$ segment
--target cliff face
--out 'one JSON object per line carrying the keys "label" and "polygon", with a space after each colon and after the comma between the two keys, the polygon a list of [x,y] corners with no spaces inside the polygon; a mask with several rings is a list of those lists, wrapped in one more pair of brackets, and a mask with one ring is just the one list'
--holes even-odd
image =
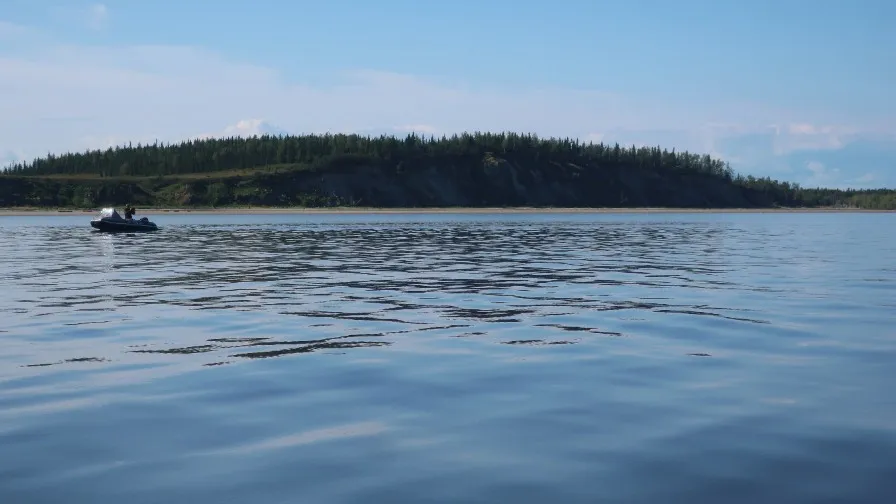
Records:
{"label": "cliff face", "polygon": [[[759,194],[712,176],[688,173],[658,175],[654,172],[636,169],[623,172],[587,169],[573,164],[541,166],[524,166],[492,155],[476,163],[453,162],[440,165],[387,167],[368,165],[350,167],[318,173],[303,173],[267,175],[248,183],[271,189],[266,195],[268,204],[298,202],[309,194],[340,201],[346,204],[369,206],[407,207],[426,206],[552,206],[557,207],[644,206],[695,207],[745,207],[770,205]],[[241,181],[230,185],[233,194],[237,194]],[[258,201],[239,201],[239,203],[262,203]]]}
{"label": "cliff face", "polygon": [[92,208],[104,203],[123,204],[129,201],[136,204],[148,204],[156,199],[141,184],[135,183],[99,179],[83,180],[73,180],[2,176],[0,180],[0,207],[34,206],[39,207],[73,207]]}
{"label": "cliff face", "polygon": [[0,174],[0,206],[37,206],[92,207],[130,202],[146,206],[179,205],[211,206],[252,205],[419,207],[427,206],[692,207],[847,206],[874,209],[896,209],[896,190],[804,189],[793,183],[736,174],[726,162],[710,156],[651,147],[587,144],[568,139],[542,139],[533,134],[475,132],[428,139],[411,134],[402,139],[386,136],[375,138],[353,135],[253,136],[122,147],[54,155],[11,166],[5,174]]}
{"label": "cliff face", "polygon": [[0,177],[0,206],[83,206],[119,205],[127,202],[147,206],[179,205],[214,206],[238,205],[359,206],[388,207],[465,206],[633,207],[642,206],[687,207],[751,207],[772,205],[761,193],[734,184],[720,177],[692,172],[658,172],[636,168],[613,170],[555,162],[522,164],[487,153],[481,160],[458,156],[435,163],[402,161],[397,163],[360,157],[339,158],[310,168],[279,172],[223,177],[105,179],[101,178],[76,179],[24,177]]}

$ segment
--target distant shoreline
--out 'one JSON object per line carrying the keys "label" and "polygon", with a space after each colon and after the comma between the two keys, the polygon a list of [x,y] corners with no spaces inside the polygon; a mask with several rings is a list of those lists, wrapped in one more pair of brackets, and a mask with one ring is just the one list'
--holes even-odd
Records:
{"label": "distant shoreline", "polygon": [[[541,213],[560,214],[639,214],[660,213],[667,214],[682,213],[693,214],[756,213],[896,213],[896,210],[888,210],[820,207],[816,208],[657,208],[648,207],[628,208],[572,208],[552,207],[548,208],[526,207],[428,207],[413,208],[317,207],[313,208],[295,207],[235,207],[213,208],[141,208],[137,207],[138,215],[150,217],[159,215],[184,214],[198,215],[301,214],[496,214],[537,214]],[[68,215],[91,216],[98,213],[98,209],[92,210],[74,209],[18,208],[0,208],[0,217],[27,216],[61,216]]]}

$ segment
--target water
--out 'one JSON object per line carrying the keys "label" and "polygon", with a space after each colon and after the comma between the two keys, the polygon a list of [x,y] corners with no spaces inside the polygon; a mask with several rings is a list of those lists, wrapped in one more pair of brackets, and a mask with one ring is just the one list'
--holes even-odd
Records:
{"label": "water", "polygon": [[84,217],[0,217],[0,502],[257,503],[308,502],[788,502],[895,502],[896,496],[896,241],[893,214],[788,214],[552,215],[162,215],[155,218],[163,230],[147,235],[104,235],[91,232]]}

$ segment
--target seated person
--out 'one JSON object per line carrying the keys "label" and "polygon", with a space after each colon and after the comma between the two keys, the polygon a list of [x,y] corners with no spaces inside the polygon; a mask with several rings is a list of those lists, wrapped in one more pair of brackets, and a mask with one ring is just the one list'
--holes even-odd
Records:
{"label": "seated person", "polygon": [[136,210],[128,203],[125,207],[124,209],[125,213],[125,219],[130,220],[136,212]]}

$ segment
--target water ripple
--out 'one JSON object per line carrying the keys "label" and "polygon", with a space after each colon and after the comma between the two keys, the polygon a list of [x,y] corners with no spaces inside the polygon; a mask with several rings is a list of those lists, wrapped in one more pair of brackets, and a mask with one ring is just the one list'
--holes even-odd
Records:
{"label": "water ripple", "polygon": [[90,232],[80,221],[26,218],[0,221],[0,342],[0,447],[0,501],[128,501],[353,502],[496,502],[816,501],[884,502],[894,499],[896,403],[889,392],[896,355],[896,239],[878,232],[892,225],[888,216],[741,215],[737,216],[210,216],[166,215],[156,234],[111,236]]}

